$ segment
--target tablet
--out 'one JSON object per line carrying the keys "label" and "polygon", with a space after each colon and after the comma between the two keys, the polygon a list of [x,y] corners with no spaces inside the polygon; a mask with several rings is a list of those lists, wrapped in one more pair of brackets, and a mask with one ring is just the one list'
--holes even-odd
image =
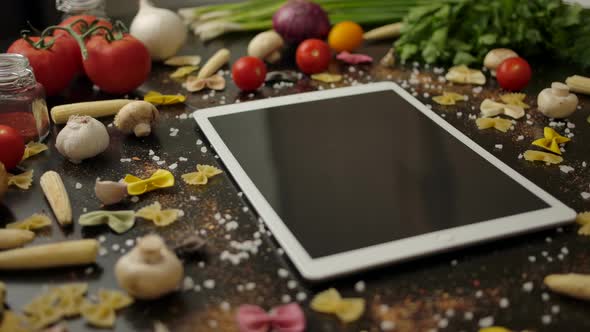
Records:
{"label": "tablet", "polygon": [[304,278],[311,280],[320,280],[389,263],[402,261],[463,246],[562,224],[574,220],[575,212],[509,167],[445,121],[392,81],[364,85],[291,95],[200,110],[194,113],[196,121],[228,170]]}

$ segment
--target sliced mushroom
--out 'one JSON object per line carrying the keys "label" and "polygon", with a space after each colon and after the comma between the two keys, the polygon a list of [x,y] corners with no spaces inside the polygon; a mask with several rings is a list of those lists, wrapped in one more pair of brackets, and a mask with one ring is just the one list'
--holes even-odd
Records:
{"label": "sliced mushroom", "polygon": [[122,107],[115,117],[114,122],[115,126],[121,131],[126,134],[134,133],[138,137],[148,136],[151,132],[151,127],[158,119],[159,113],[155,106],[148,102],[142,101],[134,101]]}
{"label": "sliced mushroom", "polygon": [[262,32],[255,36],[250,42],[248,46],[248,55],[252,56],[257,57],[270,63],[275,63],[279,61],[281,57],[280,51],[284,44],[282,37],[278,33],[273,30]]}
{"label": "sliced mushroom", "polygon": [[504,48],[496,48],[498,49],[493,49],[488,52],[484,59],[484,66],[490,70],[492,76],[496,76],[496,68],[505,60],[509,58],[518,57],[517,53],[510,49]]}

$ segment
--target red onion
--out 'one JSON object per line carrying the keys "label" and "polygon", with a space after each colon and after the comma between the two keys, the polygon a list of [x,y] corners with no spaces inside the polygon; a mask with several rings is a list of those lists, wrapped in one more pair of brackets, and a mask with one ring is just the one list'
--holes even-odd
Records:
{"label": "red onion", "polygon": [[273,29],[277,32],[289,43],[298,43],[306,39],[312,38],[325,39],[329,33],[330,25],[329,19],[327,14],[320,5],[304,0],[291,0],[281,7],[273,16]]}

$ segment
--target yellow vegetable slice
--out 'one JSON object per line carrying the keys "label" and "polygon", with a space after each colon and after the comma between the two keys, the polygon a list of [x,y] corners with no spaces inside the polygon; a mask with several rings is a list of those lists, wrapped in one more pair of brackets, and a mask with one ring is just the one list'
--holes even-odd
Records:
{"label": "yellow vegetable slice", "polygon": [[194,72],[200,67],[197,66],[181,66],[172,73],[170,74],[170,78],[175,79],[182,79]]}
{"label": "yellow vegetable slice", "polygon": [[25,150],[22,159],[23,160],[27,159],[44,151],[48,149],[48,146],[42,143],[34,142],[30,142],[26,144]]}
{"label": "yellow vegetable slice", "polygon": [[47,215],[43,214],[34,214],[26,219],[12,223],[6,224],[6,228],[12,229],[33,230],[40,229],[51,225],[51,219]]}
{"label": "yellow vegetable slice", "polygon": [[159,202],[156,202],[143,208],[137,211],[136,215],[142,218],[153,221],[155,225],[160,227],[167,226],[171,224],[177,220],[182,210],[174,209],[170,209],[162,210],[161,206]]}
{"label": "yellow vegetable slice", "polygon": [[342,75],[329,73],[327,72],[322,72],[324,73],[320,73],[311,75],[311,79],[326,83],[333,83],[340,82],[342,79]]}
{"label": "yellow vegetable slice", "polygon": [[480,130],[491,128],[494,128],[502,132],[507,132],[512,125],[512,123],[510,120],[504,119],[497,117],[493,117],[495,118],[479,118],[476,120],[476,124]]}
{"label": "yellow vegetable slice", "polygon": [[525,150],[524,156],[525,160],[533,162],[534,161],[541,161],[547,163],[553,164],[557,164],[562,163],[563,159],[562,157],[557,155],[544,152],[531,150],[527,150],[526,152]]}
{"label": "yellow vegetable slice", "polygon": [[8,174],[9,176],[8,182],[9,186],[12,185],[24,190],[26,190],[30,188],[32,184],[33,180],[33,175],[34,171],[33,170],[29,170],[27,171],[22,173],[18,175]]}
{"label": "yellow vegetable slice", "polygon": [[538,146],[555,153],[561,155],[561,151],[559,145],[570,141],[570,139],[566,137],[562,136],[550,127],[544,127],[544,137],[536,140],[532,142],[532,145]]}
{"label": "yellow vegetable slice", "polygon": [[586,212],[578,213],[578,214],[576,218],[576,222],[580,225],[581,225],[580,229],[578,230],[578,234],[588,236],[590,235],[590,211]]}
{"label": "yellow vegetable slice", "polygon": [[186,97],[182,95],[164,95],[158,92],[154,91],[149,91],[144,97],[144,101],[150,102],[154,105],[169,105],[173,104],[182,103],[186,101]]}

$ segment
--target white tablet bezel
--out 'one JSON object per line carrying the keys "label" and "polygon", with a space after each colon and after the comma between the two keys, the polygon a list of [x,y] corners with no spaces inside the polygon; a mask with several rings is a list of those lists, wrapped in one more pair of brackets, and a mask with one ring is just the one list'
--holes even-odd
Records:
{"label": "white tablet bezel", "polygon": [[[195,111],[193,115],[205,135],[235,180],[304,278],[311,280],[321,280],[389,263],[398,262],[467,245],[525,232],[559,225],[572,221],[577,213],[505,164],[440,117],[403,89],[393,82],[381,82],[363,85],[310,92],[228,105]],[[393,90],[424,114],[474,151],[548,204],[548,208],[434,232],[314,259],[310,256],[267,201],[242,168],[209,121],[211,117],[278,106],[380,91]]]}

